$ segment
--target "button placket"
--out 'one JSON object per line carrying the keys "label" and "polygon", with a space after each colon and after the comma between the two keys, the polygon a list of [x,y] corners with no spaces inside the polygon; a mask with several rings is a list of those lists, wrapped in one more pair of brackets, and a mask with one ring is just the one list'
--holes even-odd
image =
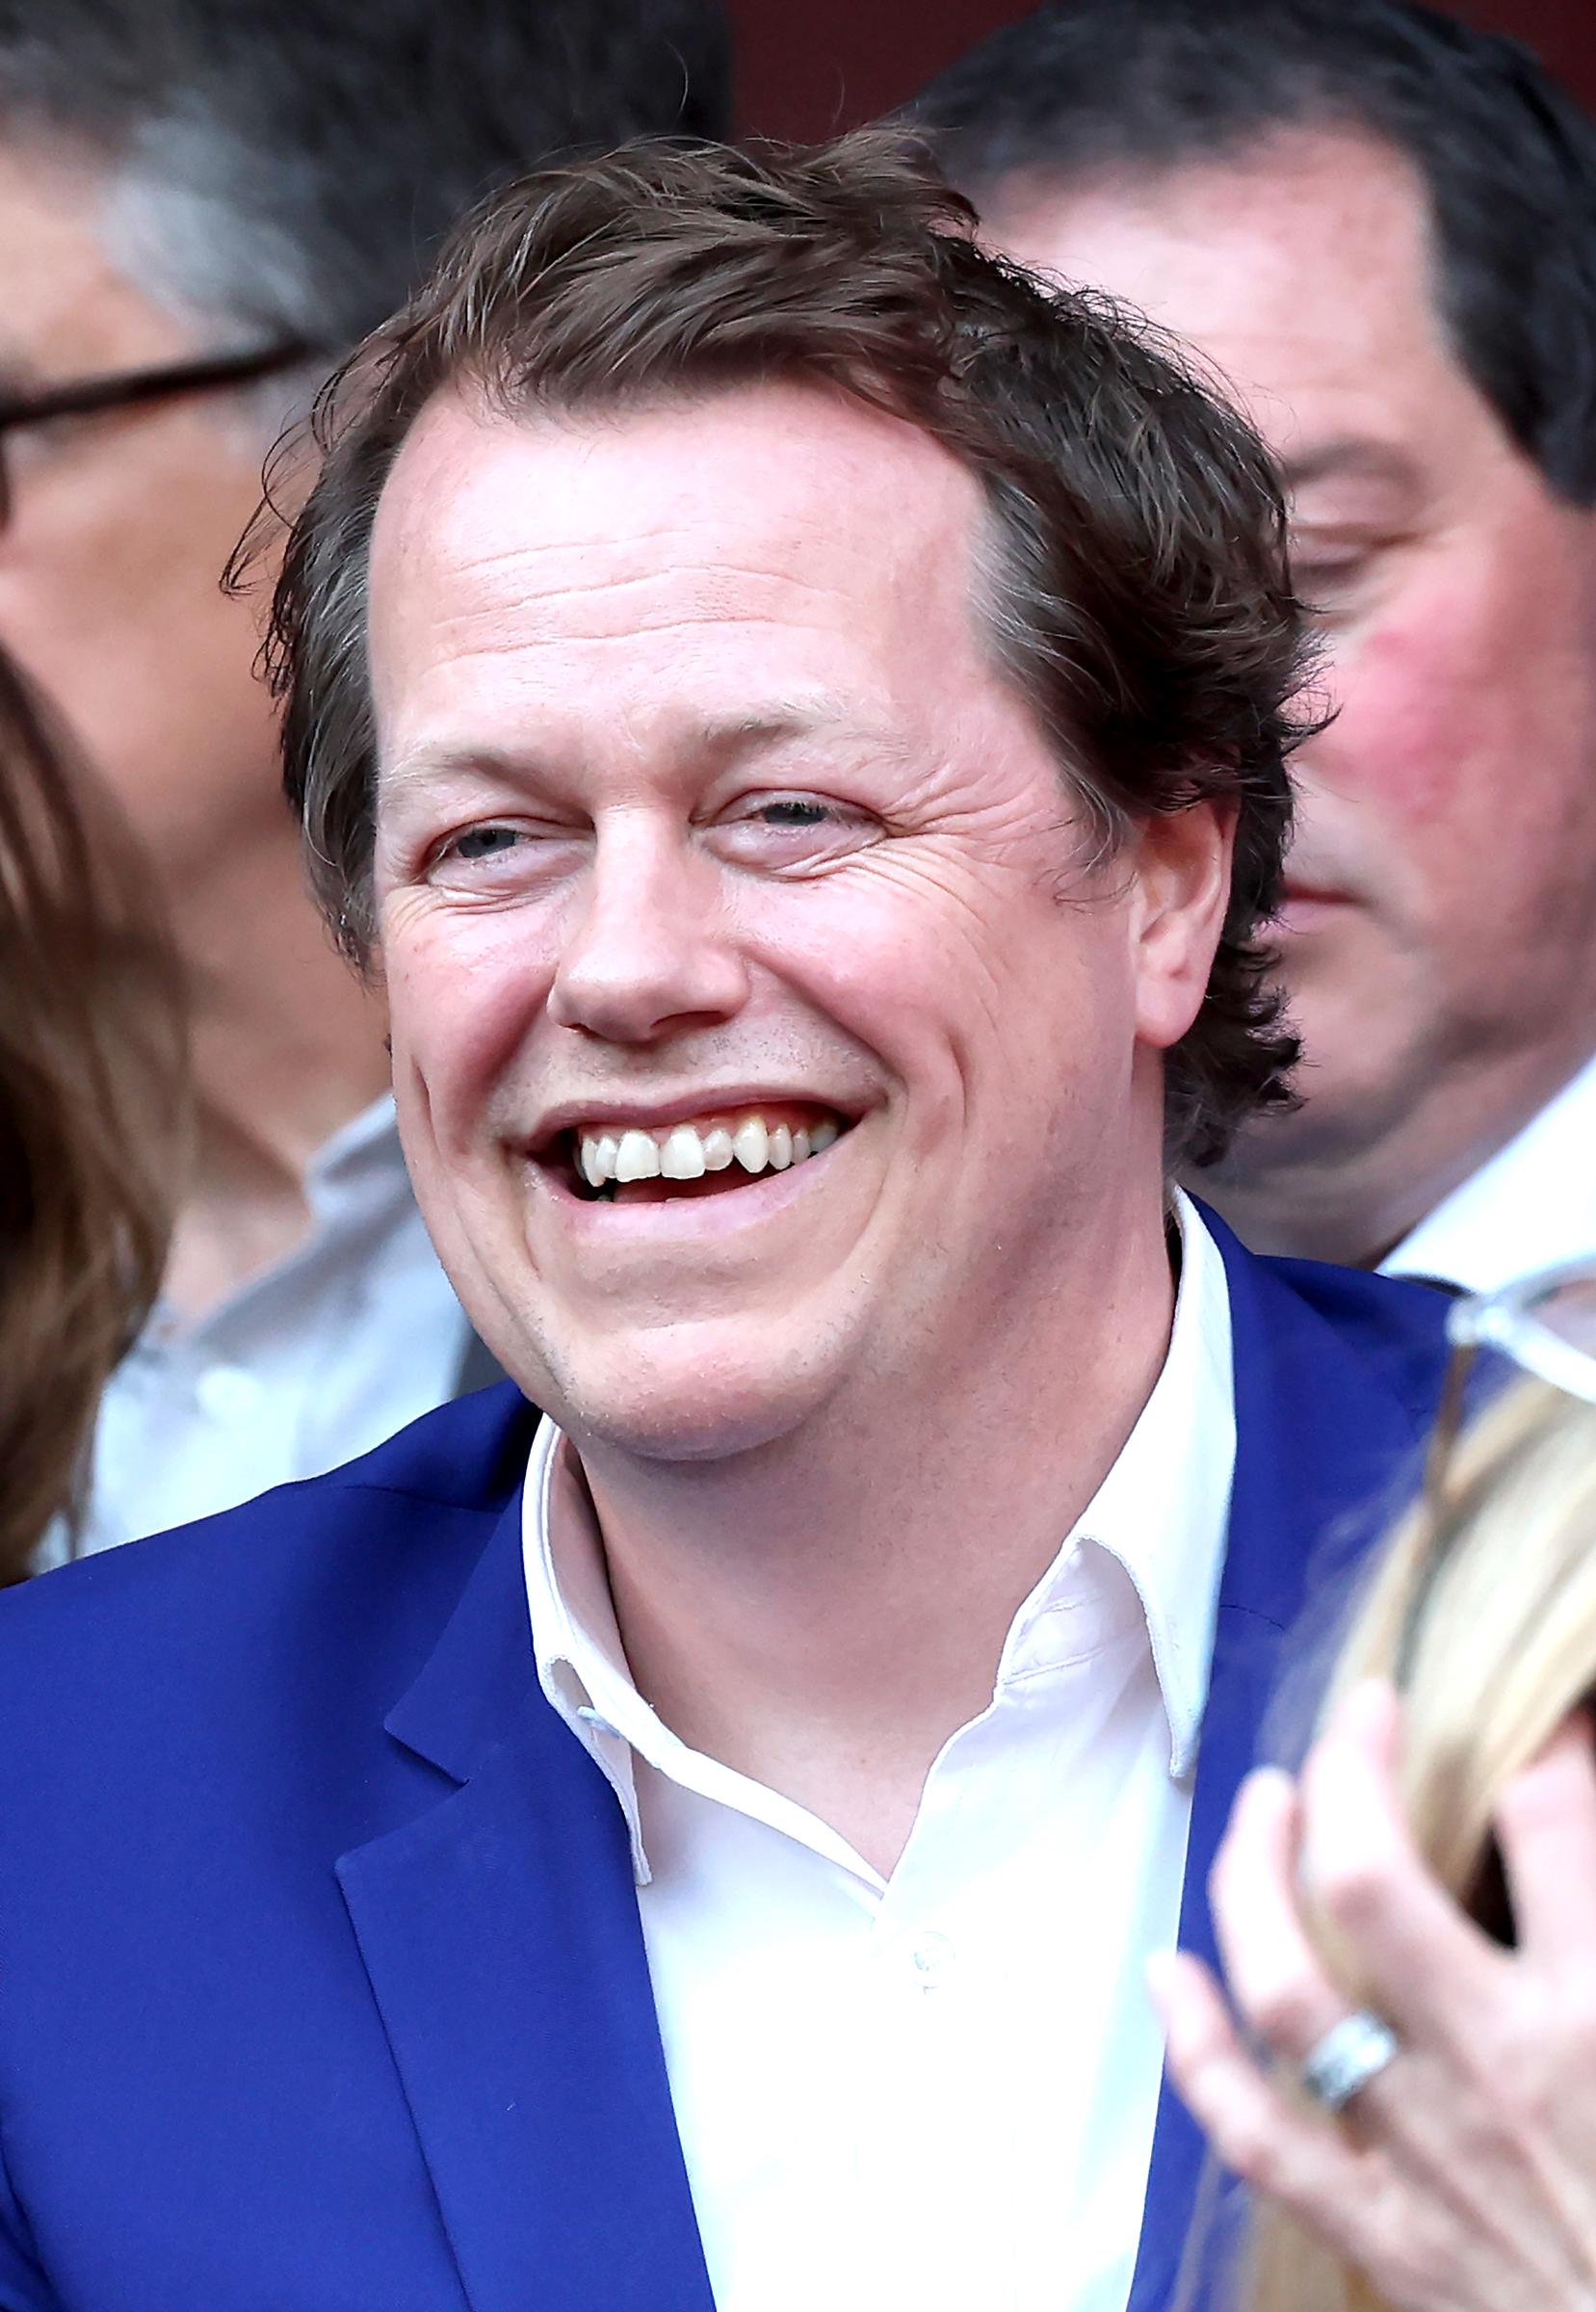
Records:
{"label": "button placket", "polygon": [[914,1937],[910,1949],[910,1961],[916,1981],[923,1993],[932,1993],[946,1984],[956,1959],[955,1947],[949,1936],[935,1930],[923,1931]]}

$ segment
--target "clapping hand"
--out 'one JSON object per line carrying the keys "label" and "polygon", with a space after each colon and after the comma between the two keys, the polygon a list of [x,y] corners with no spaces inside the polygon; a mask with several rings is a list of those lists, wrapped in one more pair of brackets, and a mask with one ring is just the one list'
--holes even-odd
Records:
{"label": "clapping hand", "polygon": [[1227,2165],[1362,2273],[1397,2312],[1596,2312],[1596,1757],[1585,1720],[1569,1721],[1537,1760],[1504,1787],[1495,1824],[1516,1927],[1517,1948],[1505,1950],[1474,1925],[1425,1866],[1398,1801],[1395,1773],[1400,1709],[1391,1688],[1372,1681],[1346,1695],[1296,1778],[1262,1769],[1243,1785],[1213,1874],[1213,1909],[1230,1990],[1247,2034],[1293,2075],[1351,2009],[1310,1938],[1298,1891],[1303,1885],[1354,1968],[1365,1999],[1395,2034],[1396,2053],[1352,2094],[1341,2118],[1314,2105],[1253,2057],[1209,1970],[1187,1954],[1156,1961],[1152,1984],[1166,2026],[1170,2076]]}

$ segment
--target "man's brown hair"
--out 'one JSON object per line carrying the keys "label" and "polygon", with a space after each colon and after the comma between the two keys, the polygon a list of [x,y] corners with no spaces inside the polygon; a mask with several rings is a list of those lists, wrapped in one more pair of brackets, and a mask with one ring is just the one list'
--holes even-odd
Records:
{"label": "man's brown hair", "polygon": [[1284,762],[1302,730],[1291,709],[1302,682],[1303,628],[1285,575],[1283,502],[1267,451],[1152,330],[1094,296],[1051,288],[977,246],[974,213],[900,133],[873,129],[815,150],[648,144],[532,176],[486,201],[461,227],[425,288],[330,381],[312,421],[321,470],[287,541],[267,657],[283,703],[287,792],[305,828],[319,895],[347,952],[363,963],[372,946],[371,871],[377,766],[365,659],[365,580],[376,504],[392,460],[425,402],[450,385],[505,413],[620,409],[778,377],[847,394],[924,430],[975,474],[991,512],[973,580],[997,660],[1047,730],[1093,854],[1108,858],[1138,823],[1215,798],[1238,812],[1231,906],[1199,1018],[1166,1059],[1166,1136],[1172,1164],[1212,1163],[1245,1116],[1289,1101],[1286,1074],[1295,1056],[1258,934],[1276,905],[1291,797]]}

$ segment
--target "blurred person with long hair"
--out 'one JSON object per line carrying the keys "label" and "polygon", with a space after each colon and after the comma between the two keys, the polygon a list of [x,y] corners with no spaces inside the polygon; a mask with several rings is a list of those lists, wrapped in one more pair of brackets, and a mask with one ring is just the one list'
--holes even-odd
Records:
{"label": "blurred person with long hair", "polygon": [[0,654],[0,1584],[21,1579],[51,1524],[70,1526],[81,1500],[86,1443],[101,1390],[155,1299],[166,1257],[180,1129],[179,1019],[174,968],[164,956],[144,875],[106,799],[70,770],[22,679]]}
{"label": "blurred person with long hair", "polygon": [[1503,1395],[1452,1451],[1442,1433],[1426,1500],[1406,1517],[1374,1568],[1335,1661],[1317,1739],[1298,1776],[1264,1767],[1243,1785],[1214,1875],[1214,1917],[1241,2031],[1206,1965],[1186,1954],[1154,1969],[1174,2079],[1224,2162],[1258,2196],[1243,2226],[1195,2226],[1182,2302],[1279,2312],[1581,2312],[1596,2299],[1596,1768],[1587,1713],[1596,1691],[1596,1269],[1458,1307],[1455,1330],[1504,1346],[1535,1373]]}
{"label": "blurred person with long hair", "polygon": [[305,891],[297,826],[281,801],[275,716],[255,672],[256,606],[225,596],[218,578],[259,499],[262,458],[344,354],[415,287],[442,235],[483,193],[556,152],[655,132],[714,133],[724,125],[727,41],[716,0],[295,0],[272,9],[227,0],[7,0],[0,8],[0,636],[125,811],[157,875],[185,974],[196,1121],[158,1308],[105,1390],[81,1542],[85,1553],[197,1517],[364,1451],[435,1405],[496,1376],[441,1272],[408,1189],[389,1091],[380,999],[335,955]]}

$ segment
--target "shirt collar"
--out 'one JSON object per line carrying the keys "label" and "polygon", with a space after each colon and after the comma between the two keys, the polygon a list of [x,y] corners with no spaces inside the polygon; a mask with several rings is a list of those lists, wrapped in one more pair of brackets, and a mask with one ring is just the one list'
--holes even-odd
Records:
{"label": "shirt collar", "polygon": [[652,1727],[667,1731],[637,1690],[625,1661],[592,1506],[574,1450],[553,1421],[544,1419],[535,1435],[523,1495],[523,1559],[536,1672],[541,1690],[612,1782],[626,1817],[636,1881],[646,1885],[651,1876],[642,1841],[632,1752]]}
{"label": "shirt collar", "polygon": [[[1143,1619],[1170,1732],[1170,1775],[1183,1778],[1192,1771],[1204,1706],[1235,1458],[1235,1423],[1228,1287],[1219,1249],[1190,1200],[1177,1191],[1172,1201],[1182,1264],[1170,1344],[1157,1382],[1123,1449],[1049,1568],[1015,1616],[999,1664],[998,1692],[1089,1648],[1094,1616],[1106,1626],[1123,1611],[1123,1581],[1103,1579],[1103,1560],[1121,1569]],[[685,1748],[639,1694],[625,1662],[593,1511],[574,1450],[553,1423],[545,1420],[535,1438],[523,1497],[523,1557],[536,1672],[542,1692],[603,1770],[623,1805],[639,1884],[649,1879],[637,1798],[634,1753],[667,1773]]]}
{"label": "shirt collar", "polygon": [[1596,1252],[1596,1170],[1589,1158],[1596,1132],[1596,1062],[1594,1058],[1506,1143],[1427,1216],[1381,1263],[1382,1274],[1436,1277],[1471,1292],[1493,1291],[1523,1274]]}
{"label": "shirt collar", "polygon": [[[1131,1581],[1143,1615],[1171,1736],[1170,1773],[1180,1778],[1191,1773],[1206,1701],[1217,1595],[1227,1533],[1236,1442],[1229,1293],[1221,1254],[1193,1204],[1178,1191],[1172,1202],[1181,1248],[1181,1273],[1169,1347],[1156,1385],[1124,1446],[1033,1598],[1058,1582],[1079,1543],[1091,1543],[1117,1562]],[[1014,1626],[1019,1630],[1033,1602],[1028,1601]]]}

